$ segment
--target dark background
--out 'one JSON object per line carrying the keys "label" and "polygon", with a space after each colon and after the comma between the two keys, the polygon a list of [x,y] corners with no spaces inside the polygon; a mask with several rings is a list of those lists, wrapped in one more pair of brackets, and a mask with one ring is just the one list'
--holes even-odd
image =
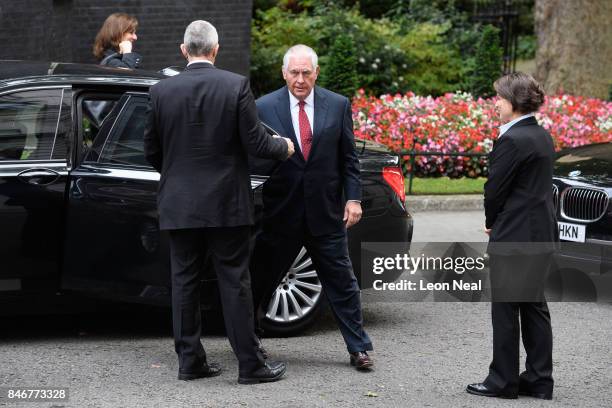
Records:
{"label": "dark background", "polygon": [[112,0],[0,0],[0,59],[15,59],[68,62],[97,63],[91,52],[95,36],[108,15],[117,12],[126,12],[140,20],[134,50],[143,55],[142,68],[156,70],[172,65],[185,65],[179,48],[186,27],[192,20],[201,19],[211,22],[219,32],[220,51],[216,66],[247,75],[249,70],[250,56],[250,28],[252,8],[252,0]]}

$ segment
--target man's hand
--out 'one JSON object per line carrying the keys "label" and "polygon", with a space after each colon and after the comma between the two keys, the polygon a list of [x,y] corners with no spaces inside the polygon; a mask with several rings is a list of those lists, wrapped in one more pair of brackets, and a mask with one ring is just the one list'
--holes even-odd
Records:
{"label": "man's hand", "polygon": [[491,230],[492,229],[487,229],[485,225],[485,227],[484,232],[488,235],[490,236]]}
{"label": "man's hand", "polygon": [[123,41],[121,41],[119,45],[119,51],[121,54],[125,54],[133,52],[132,51],[132,47],[133,45],[131,41],[127,40]]}
{"label": "man's hand", "polygon": [[288,147],[288,151],[287,158],[291,157],[295,152],[295,148],[293,142],[288,138],[284,138],[286,142]]}
{"label": "man's hand", "polygon": [[362,215],[362,211],[361,204],[356,201],[349,201],[346,203],[343,221],[345,222],[347,228],[349,228],[356,224],[360,221]]}

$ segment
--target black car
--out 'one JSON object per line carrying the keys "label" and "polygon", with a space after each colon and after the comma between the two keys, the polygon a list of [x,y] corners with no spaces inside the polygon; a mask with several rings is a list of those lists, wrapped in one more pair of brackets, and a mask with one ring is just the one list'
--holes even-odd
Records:
{"label": "black car", "polygon": [[557,262],[561,272],[562,285],[566,291],[573,290],[583,300],[595,300],[612,299],[612,203],[612,142],[589,145],[565,150],[558,154],[554,168],[553,188],[554,200],[557,210],[557,215],[561,245],[557,258]]}
{"label": "black car", "polygon": [[[156,194],[159,175],[145,160],[143,150],[143,130],[149,87],[164,78],[162,74],[77,64],[4,61],[0,63],[0,243],[0,301],[30,299],[27,304],[42,312],[47,309],[48,297],[75,295],[170,306],[170,281],[167,237],[159,231],[156,206]],[[413,221],[404,204],[404,184],[399,157],[382,146],[369,142],[357,141],[363,182],[363,217],[361,222],[349,230],[349,247],[356,274],[359,279],[361,242],[411,242]],[[263,325],[273,332],[287,334],[301,330],[315,319],[323,300],[320,283],[307,251],[301,250],[277,291],[286,292],[277,308],[270,304]],[[253,160],[251,165],[257,215],[261,215],[261,188],[274,164]],[[202,286],[203,309],[220,310],[214,276],[207,267]],[[20,309],[2,307],[2,312],[17,313]]]}

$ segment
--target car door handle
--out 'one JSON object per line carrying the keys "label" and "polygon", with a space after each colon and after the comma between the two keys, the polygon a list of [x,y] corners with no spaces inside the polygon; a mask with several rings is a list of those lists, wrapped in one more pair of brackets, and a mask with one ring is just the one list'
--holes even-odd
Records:
{"label": "car door handle", "polygon": [[61,175],[57,171],[50,169],[43,168],[41,169],[30,169],[20,172],[17,176],[20,180],[29,184],[38,185],[48,185],[53,183],[59,179]]}

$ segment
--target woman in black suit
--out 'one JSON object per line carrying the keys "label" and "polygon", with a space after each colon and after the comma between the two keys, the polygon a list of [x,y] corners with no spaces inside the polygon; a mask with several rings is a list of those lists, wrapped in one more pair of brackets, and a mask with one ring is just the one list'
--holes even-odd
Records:
{"label": "woman in black suit", "polygon": [[93,48],[93,53],[101,65],[113,67],[133,69],[137,68],[142,58],[140,54],[133,52],[133,44],[137,39],[136,30],[138,26],[138,22],[136,18],[124,13],[115,13],[108,16],[96,37]]}
{"label": "woman in black suit", "polygon": [[[543,293],[543,286],[550,269],[552,254],[557,245],[558,232],[552,194],[552,177],[555,154],[552,138],[536,121],[535,113],[544,102],[544,93],[540,85],[529,75],[518,72],[499,78],[494,84],[497,94],[496,109],[503,124],[500,128],[500,133],[489,156],[489,175],[485,188],[486,230],[490,237],[488,251],[490,258],[493,336],[493,359],[485,382],[468,385],[467,392],[481,396],[515,398],[520,394],[545,399],[552,399],[553,388],[552,369],[552,331],[549,312]],[[527,355],[525,371],[519,375],[519,346],[521,332]]]}

